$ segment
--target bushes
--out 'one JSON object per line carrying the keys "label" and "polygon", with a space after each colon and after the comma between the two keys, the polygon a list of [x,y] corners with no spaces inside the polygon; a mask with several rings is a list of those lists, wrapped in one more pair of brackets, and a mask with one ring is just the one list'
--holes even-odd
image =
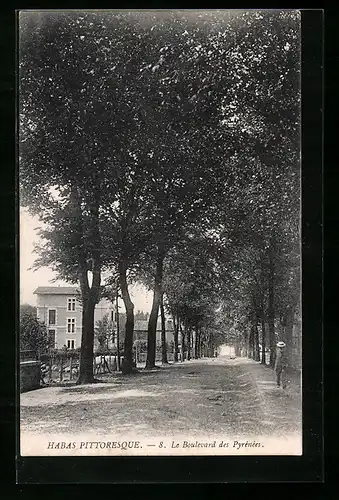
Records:
{"label": "bushes", "polygon": [[[134,351],[136,348],[139,353],[143,353],[147,352],[147,340],[136,340],[134,343]],[[168,352],[174,352],[174,342],[172,341],[166,343]],[[156,344],[156,352],[161,353],[162,348],[162,344],[161,341],[157,341]]]}
{"label": "bushes", "polygon": [[[99,346],[95,352],[94,354],[95,356],[100,355],[107,355],[116,356],[118,353],[117,345],[111,348],[108,348]],[[122,356],[124,351],[124,347],[123,344],[120,344],[119,349],[120,355]]]}
{"label": "bushes", "polygon": [[80,348],[75,349],[71,349],[64,348],[60,349],[50,349],[47,353],[47,351],[40,355],[40,360],[43,362],[47,362],[51,357],[56,362],[54,363],[59,363],[61,359],[64,360],[68,360],[71,358],[74,360],[79,360],[80,358]]}
{"label": "bushes", "polygon": [[35,317],[34,312],[25,309],[20,312],[20,350],[25,351],[30,351],[34,352],[34,356],[39,357],[41,352],[45,352],[48,347],[49,338],[46,326]]}

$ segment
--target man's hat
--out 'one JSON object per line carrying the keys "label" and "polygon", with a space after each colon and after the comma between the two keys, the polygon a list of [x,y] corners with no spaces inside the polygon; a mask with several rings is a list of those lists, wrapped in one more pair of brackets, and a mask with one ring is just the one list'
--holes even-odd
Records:
{"label": "man's hat", "polygon": [[280,341],[277,343],[277,347],[281,347],[281,348],[286,346],[286,344],[284,342]]}

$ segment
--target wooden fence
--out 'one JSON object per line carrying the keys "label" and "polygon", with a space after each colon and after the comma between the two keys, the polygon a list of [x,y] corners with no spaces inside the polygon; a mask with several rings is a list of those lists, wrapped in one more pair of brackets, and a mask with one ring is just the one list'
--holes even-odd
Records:
{"label": "wooden fence", "polygon": [[[63,357],[59,355],[57,356],[49,356],[46,360],[41,363],[41,374],[42,382],[46,384],[60,382],[75,381],[79,374],[79,357],[70,355]],[[111,373],[117,370],[117,365],[116,356],[102,355],[93,357],[93,371],[94,375],[97,375]],[[121,363],[123,359],[121,356]]]}

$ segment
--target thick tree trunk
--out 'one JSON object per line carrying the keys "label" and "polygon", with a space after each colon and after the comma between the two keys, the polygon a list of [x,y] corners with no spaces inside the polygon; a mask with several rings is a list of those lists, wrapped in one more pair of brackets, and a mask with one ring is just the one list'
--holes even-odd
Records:
{"label": "thick tree trunk", "polygon": [[[76,182],[72,188],[72,199],[75,221],[76,219],[77,229],[75,233],[78,262],[80,271],[78,276],[80,283],[81,295],[83,308],[82,317],[82,333],[80,359],[79,374],[77,384],[95,383],[93,372],[94,321],[94,314],[95,306],[99,299],[101,279],[101,254],[100,256],[101,243],[99,227],[99,215],[100,193],[94,190],[94,197],[92,201],[88,206],[91,218],[91,240],[93,241],[92,256],[90,266],[87,260],[84,248],[84,236],[83,217],[81,205],[81,197]],[[89,268],[93,276],[91,288],[89,285],[88,273]]]}
{"label": "thick tree trunk", "polygon": [[203,357],[203,353],[204,339],[204,333],[201,329],[200,331],[200,343],[199,341],[200,349],[200,357]]}
{"label": "thick tree trunk", "polygon": [[262,346],[262,350],[261,363],[265,365],[266,365],[266,327],[264,318],[262,318],[261,321],[262,337],[261,342]]}
{"label": "thick tree trunk", "polygon": [[249,354],[248,357],[252,359],[254,358],[254,337],[253,324],[250,329],[250,332],[248,338],[248,350]]}
{"label": "thick tree trunk", "polygon": [[166,328],[165,315],[163,299],[163,295],[162,294],[160,302],[161,322],[161,336],[162,356],[162,364],[168,364],[167,354],[166,335]]}
{"label": "thick tree trunk", "polygon": [[91,287],[89,287],[88,278],[88,273],[86,267],[80,274],[80,285],[82,297],[82,304],[83,308],[82,313],[82,332],[80,357],[79,376],[76,384],[85,384],[95,382],[93,371],[93,358],[94,336],[94,313],[96,304],[99,300],[101,277],[100,265],[93,258],[92,269],[93,278]]}
{"label": "thick tree trunk", "polygon": [[128,374],[132,373],[133,369],[133,345],[134,323],[134,305],[131,300],[128,288],[127,277],[127,267],[125,263],[121,263],[119,267],[119,282],[126,313],[125,337],[124,346],[124,357],[122,365],[122,374]]}
{"label": "thick tree trunk", "polygon": [[174,314],[172,315],[173,319],[173,324],[174,330],[173,334],[174,340],[174,362],[178,362],[178,347],[179,341],[178,343],[179,324],[179,319],[177,316],[177,322]]}
{"label": "thick tree trunk", "polygon": [[164,255],[162,251],[159,252],[156,264],[155,277],[153,295],[153,302],[148,324],[147,352],[146,367],[148,369],[155,368],[156,352],[156,333],[159,310],[162,294],[162,285],[163,267]]}
{"label": "thick tree trunk", "polygon": [[210,332],[209,337],[209,357],[214,357],[214,353],[213,344],[212,334]]}
{"label": "thick tree trunk", "polygon": [[94,320],[95,302],[89,298],[83,300],[82,323],[81,351],[80,358],[79,377],[76,384],[85,384],[92,383],[95,381],[93,373],[93,356],[94,334]]}
{"label": "thick tree trunk", "polygon": [[274,283],[275,279],[274,258],[274,243],[272,238],[270,242],[269,251],[269,269],[268,292],[268,323],[269,333],[270,355],[270,361],[269,365],[273,368],[275,363],[276,351],[275,326],[275,319],[274,296]]}

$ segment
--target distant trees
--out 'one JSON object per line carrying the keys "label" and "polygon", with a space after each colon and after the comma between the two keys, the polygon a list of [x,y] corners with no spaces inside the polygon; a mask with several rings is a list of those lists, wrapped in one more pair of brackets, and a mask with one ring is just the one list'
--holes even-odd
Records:
{"label": "distant trees", "polygon": [[[292,11],[196,12],[195,23],[186,12],[151,13],[115,12],[71,12],[20,13],[20,105],[20,202],[41,219],[43,244],[38,250],[37,266],[50,266],[66,281],[80,284],[83,318],[79,383],[93,382],[94,309],[106,286],[119,286],[126,311],[123,372],[131,373],[134,323],[136,317],[129,284],[140,278],[153,292],[153,303],[148,322],[147,367],[155,366],[156,324],[162,302],[174,320],[174,359],[178,360],[179,338],[187,357],[210,354],[223,339],[223,323],[217,310],[221,303],[233,308],[233,315],[244,319],[241,328],[249,329],[253,354],[257,359],[259,327],[268,329],[270,347],[274,353],[276,321],[279,317],[286,336],[290,335],[291,318],[298,302],[299,133],[300,117],[299,72],[299,13]],[[111,272],[111,282],[103,283],[102,271]]]}
{"label": "distant trees", "polygon": [[23,351],[25,350],[32,351],[37,358],[42,353],[46,352],[49,346],[49,339],[47,329],[45,324],[37,319],[35,307],[24,303],[20,308],[20,350]]}
{"label": "distant trees", "polygon": [[98,341],[100,350],[104,350],[107,349],[109,343],[112,339],[113,331],[113,325],[109,318],[109,314],[105,314],[102,319],[100,319],[96,322],[95,331],[95,336]]}
{"label": "distant trees", "polygon": [[33,316],[31,317],[36,317],[37,315],[37,310],[36,306],[33,306],[27,303],[24,303],[20,305],[20,317],[21,317],[26,314]]}
{"label": "distant trees", "polygon": [[142,321],[148,320],[149,316],[149,314],[150,313],[138,310],[137,311],[135,314],[135,320],[144,320]]}

